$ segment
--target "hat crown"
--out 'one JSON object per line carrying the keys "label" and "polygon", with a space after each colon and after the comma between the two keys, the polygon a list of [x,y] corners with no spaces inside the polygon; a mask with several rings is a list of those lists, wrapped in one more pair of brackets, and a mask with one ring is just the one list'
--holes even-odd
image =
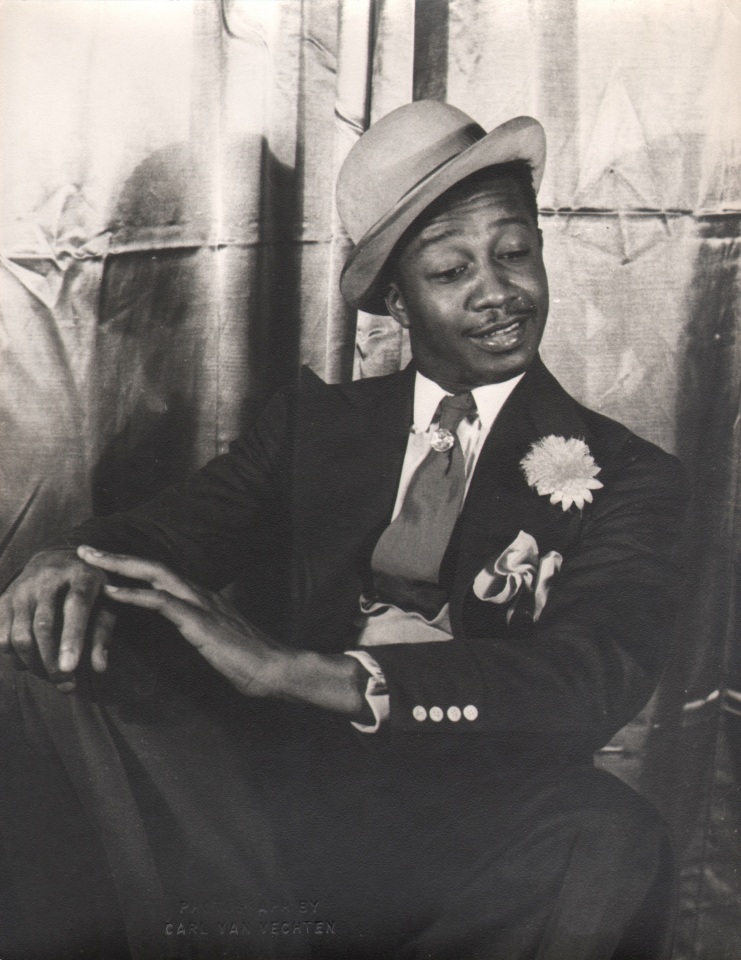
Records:
{"label": "hat crown", "polygon": [[336,199],[339,214],[351,239],[356,243],[406,194],[442,165],[485,136],[486,131],[458,108],[438,101],[417,101],[396,109],[372,125],[353,146],[343,164],[338,175]]}

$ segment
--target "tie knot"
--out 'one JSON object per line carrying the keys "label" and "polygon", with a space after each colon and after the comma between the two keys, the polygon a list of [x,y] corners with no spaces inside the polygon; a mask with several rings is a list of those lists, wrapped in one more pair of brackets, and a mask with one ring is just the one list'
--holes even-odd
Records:
{"label": "tie knot", "polygon": [[439,407],[440,416],[439,427],[454,433],[463,419],[476,414],[476,403],[470,391],[460,394],[443,397]]}

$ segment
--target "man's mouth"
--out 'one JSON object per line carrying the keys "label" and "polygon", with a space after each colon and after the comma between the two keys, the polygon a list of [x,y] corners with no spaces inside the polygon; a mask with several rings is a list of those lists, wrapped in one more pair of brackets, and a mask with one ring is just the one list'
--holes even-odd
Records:
{"label": "man's mouth", "polygon": [[513,349],[522,343],[528,321],[533,318],[533,313],[529,311],[501,320],[497,320],[485,323],[475,330],[468,334],[469,338],[482,348],[498,352]]}

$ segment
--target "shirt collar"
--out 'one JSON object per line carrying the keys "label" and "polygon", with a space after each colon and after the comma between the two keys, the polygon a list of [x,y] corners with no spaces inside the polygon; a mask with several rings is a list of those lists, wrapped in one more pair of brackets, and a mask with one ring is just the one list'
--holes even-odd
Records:
{"label": "shirt collar", "polygon": [[[417,371],[415,377],[414,400],[414,432],[424,432],[428,430],[442,398],[451,395],[438,384]],[[483,430],[488,432],[508,397],[522,378],[524,373],[501,383],[489,384],[475,388],[471,391],[476,403],[477,409]]]}

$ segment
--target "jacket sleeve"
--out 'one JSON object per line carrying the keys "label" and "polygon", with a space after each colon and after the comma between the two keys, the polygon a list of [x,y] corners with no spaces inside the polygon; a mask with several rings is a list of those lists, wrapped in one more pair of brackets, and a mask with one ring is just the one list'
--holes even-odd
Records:
{"label": "jacket sleeve", "polygon": [[83,543],[105,550],[128,553],[163,562],[182,575],[212,588],[219,588],[233,580],[243,565],[252,546],[251,539],[256,525],[280,498],[289,473],[287,468],[289,441],[292,428],[292,393],[286,390],[277,394],[268,404],[252,429],[231,444],[228,452],[216,458],[185,480],[168,488],[146,504],[127,512],[89,520],[71,531],[60,545],[75,547]]}
{"label": "jacket sleeve", "polygon": [[524,630],[500,629],[494,636],[455,636],[451,642],[379,647],[372,650],[385,675],[390,697],[388,728],[419,732],[482,733],[559,744],[560,749],[595,749],[608,741],[648,701],[660,674],[681,578],[677,544],[688,496],[684,472],[676,459],[632,436],[624,445],[620,464],[585,514],[578,540],[565,557],[540,619]]}

